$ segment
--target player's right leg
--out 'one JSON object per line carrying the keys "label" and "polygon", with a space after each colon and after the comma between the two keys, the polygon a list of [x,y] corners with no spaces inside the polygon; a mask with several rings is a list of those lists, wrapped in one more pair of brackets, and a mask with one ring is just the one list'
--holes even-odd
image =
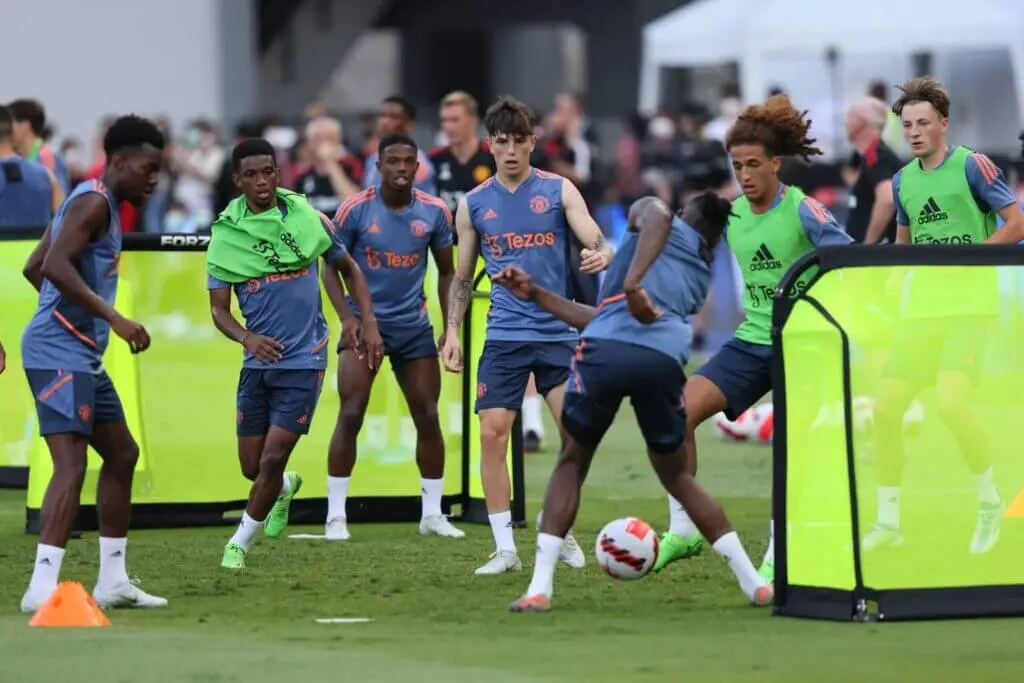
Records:
{"label": "player's right leg", "polygon": [[[687,417],[687,439],[685,440],[687,471],[695,477],[697,468],[696,429],[718,412],[724,412],[730,420],[736,418],[771,390],[771,348],[733,339],[726,343],[713,358],[703,365],[685,385],[684,400]],[[703,543],[696,526],[681,503],[670,495],[668,500],[670,512],[670,529],[663,535],[654,571],[659,572],[672,562],[694,556],[702,549]],[[773,542],[770,536],[768,551],[762,566],[769,582],[773,579],[774,560]]]}
{"label": "player's right leg", "polygon": [[328,456],[328,508],[325,529],[326,540],[348,540],[350,536],[347,524],[346,506],[350,482],[357,456],[357,438],[362,426],[369,400],[375,375],[370,369],[366,360],[357,350],[345,348],[340,352],[337,374],[338,390],[341,404],[335,428],[330,442]]}
{"label": "player's right leg", "polygon": [[873,414],[873,448],[875,457],[877,494],[875,523],[868,529],[861,540],[861,551],[870,552],[881,548],[899,546],[904,542],[901,526],[901,489],[904,460],[903,425],[905,413],[915,397],[927,382],[934,381],[939,356],[934,350],[936,343],[929,331],[929,323],[918,321],[915,326],[905,323],[895,334],[889,355],[885,362],[878,382]]}
{"label": "player's right leg", "polygon": [[[269,369],[244,371],[239,394],[239,412],[243,414],[238,426],[238,437],[253,436],[261,431],[266,431],[256,477],[252,485],[247,505],[239,526],[225,548],[221,566],[228,569],[243,569],[246,565],[245,558],[254,536],[271,521],[271,515],[283,497],[292,498],[301,484],[301,478],[285,476],[285,469],[291,454],[300,437],[308,432],[322,386],[323,370],[291,370]],[[287,516],[276,531],[266,533],[270,538],[279,535],[287,522]],[[245,405],[254,408],[247,417],[244,412]]]}
{"label": "player's right leg", "polygon": [[631,354],[637,367],[629,376],[629,392],[639,427],[645,441],[651,463],[666,490],[688,513],[699,532],[726,561],[735,574],[744,593],[753,604],[760,606],[770,604],[773,598],[771,582],[755,569],[717,501],[697,483],[688,466],[686,441],[693,435],[687,424],[686,410],[680,399],[685,381],[682,369],[670,356],[648,349],[640,348]]}
{"label": "player's right leg", "polygon": [[553,589],[554,573],[578,510],[581,488],[588,473],[596,448],[613,422],[622,398],[622,377],[632,371],[632,367],[617,366],[614,354],[602,353],[601,345],[610,343],[601,339],[579,360],[570,376],[561,416],[563,446],[548,485],[538,531],[537,546],[533,577],[525,594],[509,606],[513,612],[536,612],[549,610]]}
{"label": "player's right leg", "polygon": [[529,376],[532,353],[527,345],[520,342],[487,340],[481,354],[477,375],[477,396],[475,409],[479,417],[481,448],[481,476],[489,520],[496,548],[487,562],[476,570],[476,575],[490,575],[521,570],[522,565],[518,557],[513,531],[511,511],[511,485],[508,472],[508,442],[517,411],[521,405]]}
{"label": "player's right leg", "polygon": [[40,432],[46,442],[51,455],[53,470],[40,510],[40,535],[32,577],[21,603],[22,612],[32,613],[39,609],[56,589],[68,539],[78,511],[86,469],[88,440],[92,432],[92,414],[94,410],[94,383],[91,375],[51,370],[26,369],[26,375],[35,400]]}

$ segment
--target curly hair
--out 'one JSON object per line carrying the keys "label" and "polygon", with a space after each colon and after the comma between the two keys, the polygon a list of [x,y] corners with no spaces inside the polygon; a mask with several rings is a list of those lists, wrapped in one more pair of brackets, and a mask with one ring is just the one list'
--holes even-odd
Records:
{"label": "curly hair", "polygon": [[892,111],[901,117],[904,106],[920,103],[930,104],[943,118],[948,118],[950,110],[950,98],[942,84],[932,76],[917,77],[900,86],[896,86],[901,93],[892,106]]}
{"label": "curly hair", "polygon": [[823,154],[820,148],[813,146],[817,139],[809,137],[809,131],[812,121],[806,117],[807,111],[797,110],[786,95],[780,94],[768,98],[763,105],[753,105],[746,107],[728,132],[726,138],[726,149],[739,145],[762,145],[770,156],[800,157],[805,160]]}

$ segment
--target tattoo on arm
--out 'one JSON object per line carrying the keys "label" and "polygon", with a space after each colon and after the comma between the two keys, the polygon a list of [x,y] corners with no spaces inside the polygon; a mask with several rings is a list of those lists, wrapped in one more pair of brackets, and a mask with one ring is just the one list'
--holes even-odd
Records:
{"label": "tattoo on arm", "polygon": [[471,301],[473,287],[471,280],[465,278],[459,273],[455,273],[452,282],[449,297],[449,311],[447,324],[449,328],[455,328],[456,330],[460,328]]}

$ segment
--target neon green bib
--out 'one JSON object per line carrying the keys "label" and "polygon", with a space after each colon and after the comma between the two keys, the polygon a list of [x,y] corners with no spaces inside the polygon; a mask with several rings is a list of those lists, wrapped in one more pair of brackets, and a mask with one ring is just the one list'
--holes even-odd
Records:
{"label": "neon green bib", "polygon": [[939,167],[930,171],[923,170],[916,159],[903,168],[900,176],[899,201],[908,218],[912,244],[948,244],[957,245],[980,244],[996,231],[996,214],[982,212],[971,192],[966,175],[966,162],[972,151],[960,145]]}
{"label": "neon green bib", "polygon": [[[806,195],[796,187],[786,187],[782,198],[776,206],[762,214],[754,214],[746,197],[738,198],[733,205],[734,217],[729,221],[726,236],[730,248],[736,257],[741,270],[745,287],[744,297],[745,319],[736,332],[737,339],[757,344],[770,345],[773,307],[773,295],[783,276],[794,262],[814,248],[806,235],[799,216],[799,208]],[[812,274],[807,273],[796,285],[798,291],[802,291]]]}

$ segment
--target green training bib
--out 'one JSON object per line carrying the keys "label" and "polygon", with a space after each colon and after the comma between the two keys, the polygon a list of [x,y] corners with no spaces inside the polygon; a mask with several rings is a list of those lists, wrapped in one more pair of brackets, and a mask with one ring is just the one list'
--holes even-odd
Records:
{"label": "green training bib", "polygon": [[[806,195],[798,188],[786,187],[781,202],[764,214],[753,214],[748,200],[742,196],[733,203],[734,217],[729,221],[726,239],[740,266],[745,287],[744,296],[745,320],[736,331],[736,338],[754,344],[770,345],[773,307],[773,295],[783,276],[795,261],[814,248],[807,237],[799,215],[799,208]],[[802,291],[812,274],[807,272],[796,284],[797,291]]]}
{"label": "green training bib", "polygon": [[910,222],[911,243],[916,244],[944,244],[959,245],[980,244],[997,230],[996,213],[983,213],[972,194],[966,175],[966,162],[972,151],[959,145],[940,166],[930,171],[923,170],[916,159],[903,167],[900,179],[899,196],[900,203]]}

